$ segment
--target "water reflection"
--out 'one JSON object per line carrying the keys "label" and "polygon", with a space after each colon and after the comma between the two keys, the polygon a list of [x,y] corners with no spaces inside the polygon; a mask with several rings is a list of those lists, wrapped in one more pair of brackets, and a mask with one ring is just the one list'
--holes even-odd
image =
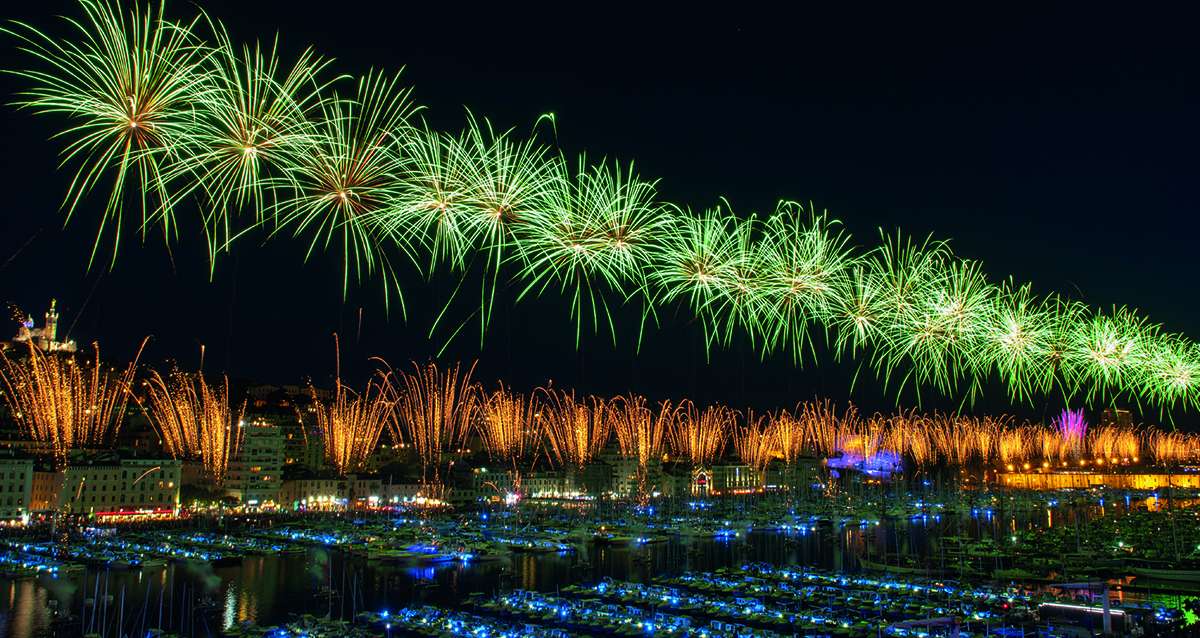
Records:
{"label": "water reflection", "polygon": [[1064,526],[1080,526],[1107,510],[1157,506],[1157,500],[1120,501],[1100,506],[1057,505],[1016,514],[976,508],[967,516],[918,515],[906,520],[840,526],[825,524],[784,532],[741,532],[738,536],[719,540],[681,536],[640,546],[592,545],[574,553],[515,554],[506,560],[482,560],[466,564],[419,565],[372,562],[320,547],[296,554],[248,556],[237,565],[215,567],[174,565],[143,571],[90,570],[71,577],[0,581],[0,638],[33,638],[37,636],[79,636],[91,630],[114,635],[119,622],[130,635],[144,635],[150,627],[163,627],[186,636],[220,635],[223,629],[245,623],[277,624],[303,613],[349,618],[359,611],[391,609],[408,604],[449,604],[475,592],[492,593],[500,589],[521,588],[553,592],[565,584],[608,577],[641,581],[690,570],[710,570],[757,560],[779,565],[801,565],[851,572],[872,564],[925,564],[953,573],[964,565],[947,560],[947,546],[964,539],[990,539],[1000,543],[1021,532]]}

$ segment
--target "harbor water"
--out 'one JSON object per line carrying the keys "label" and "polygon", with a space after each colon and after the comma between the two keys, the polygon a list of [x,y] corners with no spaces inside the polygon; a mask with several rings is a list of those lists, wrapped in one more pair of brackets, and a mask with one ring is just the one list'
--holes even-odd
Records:
{"label": "harbor water", "polygon": [[[378,611],[420,604],[453,605],[472,593],[524,589],[550,592],[572,583],[591,583],[607,578],[648,583],[652,578],[755,562],[813,567],[849,573],[881,565],[921,565],[952,577],[959,566],[945,558],[946,539],[1003,539],[1018,531],[1079,524],[1131,504],[1119,503],[1081,507],[1058,506],[1041,511],[1001,514],[984,508],[961,514],[934,514],[860,521],[816,522],[804,529],[781,531],[740,531],[726,538],[696,538],[681,534],[660,536],[648,543],[584,544],[574,551],[518,554],[489,560],[427,564],[367,560],[335,548],[309,546],[302,552],[244,556],[233,564],[171,563],[161,566],[123,570],[91,568],[67,575],[0,580],[0,638],[33,638],[41,636],[146,636],[148,628],[161,627],[182,636],[218,636],[233,626],[251,623],[266,626],[283,623],[303,614],[348,619],[363,611]],[[1196,596],[1187,587],[1146,589],[1131,581],[1121,594],[1136,597]]]}

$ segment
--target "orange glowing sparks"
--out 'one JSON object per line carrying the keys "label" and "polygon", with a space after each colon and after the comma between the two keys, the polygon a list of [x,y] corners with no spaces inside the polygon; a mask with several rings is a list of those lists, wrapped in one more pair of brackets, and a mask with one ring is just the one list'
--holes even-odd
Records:
{"label": "orange glowing sparks", "polygon": [[502,385],[499,389],[486,396],[481,402],[477,429],[485,447],[493,460],[506,460],[514,463],[533,457],[540,438],[540,423],[541,416],[536,398],[515,393]]}
{"label": "orange glowing sparks", "polygon": [[411,444],[422,465],[422,481],[427,482],[432,468],[434,484],[438,482],[438,467],[442,459],[442,452],[465,437],[479,408],[479,389],[471,380],[475,364],[463,371],[458,363],[442,372],[434,362],[421,367],[414,363],[412,373],[399,373],[399,381],[395,390],[398,394],[395,418],[390,421],[394,440],[406,440]]}
{"label": "orange glowing sparks", "polygon": [[210,386],[201,374],[188,374],[177,371],[165,378],[154,370],[146,383],[147,393],[142,406],[148,418],[160,434],[163,446],[172,457],[198,460],[215,485],[222,485],[230,461],[241,447],[242,429],[239,425],[245,404],[235,412],[231,409],[228,379],[224,378],[221,386]]}
{"label": "orange glowing sparks", "polygon": [[700,467],[709,465],[719,457],[725,446],[727,440],[736,425],[737,413],[725,406],[716,405],[707,407],[703,412],[699,411],[692,402],[684,400],[676,409],[668,435],[672,451],[676,455],[687,459],[693,466]]}
{"label": "orange glowing sparks", "polygon": [[542,403],[541,429],[548,455],[557,465],[579,469],[589,464],[604,447],[609,437],[611,424],[607,418],[608,403],[595,397],[577,401],[575,393],[542,388],[541,393],[545,397]]}
{"label": "orange glowing sparks", "polygon": [[339,377],[336,381],[333,396],[327,405],[320,400],[315,389],[310,389],[312,405],[315,410],[317,430],[321,433],[325,457],[338,473],[343,476],[364,469],[370,454],[374,451],[384,427],[391,420],[393,405],[389,395],[387,375],[368,381],[366,390],[361,394],[355,393],[344,385]]}
{"label": "orange glowing sparks", "polygon": [[98,344],[93,345],[93,358],[87,361],[74,356],[44,352],[31,343],[26,358],[12,358],[0,350],[3,367],[0,372],[4,390],[3,397],[27,435],[33,440],[50,447],[58,467],[66,467],[71,450],[104,445],[111,442],[122,423],[134,376],[140,348],[130,364],[122,370],[104,367],[100,361]]}
{"label": "orange glowing sparks", "polygon": [[757,417],[752,413],[748,413],[745,424],[738,426],[732,437],[733,445],[739,459],[745,464],[756,470],[763,470],[771,459],[774,449],[774,439],[772,431],[766,426],[766,420],[763,416]]}

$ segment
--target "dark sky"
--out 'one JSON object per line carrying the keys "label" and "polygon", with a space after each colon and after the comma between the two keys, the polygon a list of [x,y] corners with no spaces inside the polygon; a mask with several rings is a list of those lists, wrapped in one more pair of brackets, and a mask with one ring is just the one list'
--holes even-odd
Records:
{"label": "dark sky", "polygon": [[[1190,15],[1113,11],[1087,6],[1040,7],[1017,15],[967,4],[954,9],[848,7],[843,13],[759,13],[726,2],[721,11],[673,11],[595,3],[566,3],[541,11],[465,8],[455,3],[257,2],[202,3],[241,40],[280,33],[286,51],[312,44],[343,72],[402,67],[433,124],[450,130],[461,125],[465,106],[505,127],[528,128],[542,112],[556,112],[560,142],[569,152],[636,160],[643,175],[661,177],[660,192],[668,199],[700,208],[725,195],[739,211],[769,210],[780,197],[812,202],[844,221],[861,244],[874,242],[879,227],[951,238],[958,253],[983,260],[994,279],[1011,274],[1044,290],[1081,294],[1094,305],[1130,304],[1172,330],[1200,336],[1195,289],[1198,54]],[[342,333],[345,366],[360,377],[375,354],[395,364],[431,356],[442,341],[426,339],[431,320],[454,280],[405,278],[408,319],[385,311],[377,284],[355,288],[343,302],[337,258],[318,256],[305,265],[299,244],[253,236],[219,263],[212,282],[194,223],[168,254],[161,241],[127,237],[115,269],[86,271],[99,197],[65,227],[59,206],[70,173],[55,170],[58,144],[47,139],[64,121],[5,109],[3,158],[7,197],[0,235],[0,299],[40,314],[50,296],[58,296],[73,337],[125,357],[142,336],[153,335],[146,359],[196,366],[200,344],[207,345],[206,369],[274,383],[329,378],[333,365],[332,332]],[[604,394],[635,390],[660,398],[683,396],[770,408],[821,395],[845,402],[853,367],[833,364],[827,354],[799,370],[787,356],[765,361],[745,347],[704,357],[699,330],[684,313],[667,315],[636,355],[633,335],[586,337],[579,353],[565,303],[552,295],[544,301],[502,306],[483,352],[475,331],[453,343],[446,358],[480,359],[480,378],[531,387],[549,380]],[[15,4],[10,16],[56,30],[55,14],[78,14],[71,2]],[[891,406],[868,374],[861,379],[851,397],[870,409]],[[9,42],[3,46],[3,68],[25,65]],[[995,391],[979,409],[1004,409],[1008,403]],[[1025,410],[1040,414],[1062,406],[1053,398]],[[174,1],[168,12],[191,17],[193,5]],[[0,93],[12,95],[21,82],[4,76]]]}

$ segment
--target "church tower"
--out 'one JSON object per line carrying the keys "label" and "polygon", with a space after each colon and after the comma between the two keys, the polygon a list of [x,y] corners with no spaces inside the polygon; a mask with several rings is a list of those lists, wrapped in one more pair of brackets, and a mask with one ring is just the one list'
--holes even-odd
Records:
{"label": "church tower", "polygon": [[56,299],[51,299],[49,310],[45,313],[45,322],[42,333],[42,348],[47,351],[54,347],[57,340],[57,324],[59,316],[56,307]]}

